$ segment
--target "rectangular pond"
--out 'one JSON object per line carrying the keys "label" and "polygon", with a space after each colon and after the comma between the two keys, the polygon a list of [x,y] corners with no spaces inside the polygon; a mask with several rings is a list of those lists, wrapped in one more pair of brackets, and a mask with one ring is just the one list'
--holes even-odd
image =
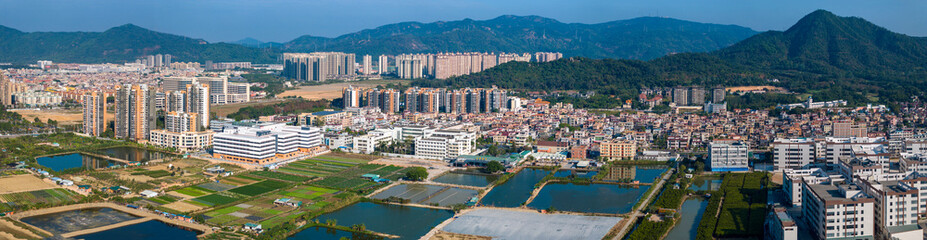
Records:
{"label": "rectangular pond", "polygon": [[449,187],[421,184],[402,184],[394,186],[379,193],[372,197],[376,199],[386,199],[390,197],[396,197],[409,200],[410,203],[427,204],[427,205],[436,204],[440,206],[448,206],[456,204],[462,204],[466,203],[473,197],[479,195],[476,190],[453,187]]}
{"label": "rectangular pond", "polygon": [[562,183],[550,183],[545,185],[534,199],[527,207],[538,209],[546,209],[553,206],[556,210],[565,211],[596,213],[607,213],[612,214],[629,212],[647,190],[651,186],[646,186],[632,187],[624,185],[610,184],[584,184]]}
{"label": "rectangular pond", "polygon": [[88,168],[104,168],[117,165],[122,165],[122,163],[79,153],[72,153],[70,154],[66,154],[53,156],[49,156],[36,158],[38,164],[49,168],[54,171],[60,171],[70,169],[83,167]]}
{"label": "rectangular pond", "polygon": [[624,182],[629,180],[638,181],[642,183],[652,183],[668,170],[668,167],[664,165],[619,165],[617,166],[611,166],[608,172],[603,173],[602,180],[607,181],[617,181]]}
{"label": "rectangular pond", "polygon": [[485,187],[489,185],[497,179],[498,179],[498,176],[494,175],[468,174],[464,173],[448,172],[432,180],[435,182],[460,185],[481,187]]}
{"label": "rectangular pond", "polygon": [[329,240],[352,239],[366,239],[371,240],[380,239],[384,239],[383,237],[352,232],[345,231],[332,228],[320,227],[309,227],[291,236],[286,239],[293,240]]}
{"label": "rectangular pond", "polygon": [[568,177],[573,176],[574,178],[578,178],[589,179],[597,175],[598,171],[580,171],[565,169],[561,169],[554,173],[554,177]]}
{"label": "rectangular pond", "polygon": [[703,214],[708,204],[708,201],[696,198],[690,198],[684,202],[680,211],[681,215],[679,222],[672,228],[665,239],[695,239],[697,235],[697,230]]}
{"label": "rectangular pond", "polygon": [[696,191],[715,191],[720,189],[721,183],[724,181],[718,176],[700,176],[695,178],[691,184],[688,189]]}
{"label": "rectangular pond", "polygon": [[48,231],[55,234],[60,234],[100,227],[130,220],[139,219],[139,217],[109,208],[90,208],[84,209],[40,215],[23,218],[20,221],[27,223],[31,225]]}
{"label": "rectangular pond", "polygon": [[401,236],[400,240],[411,240],[418,239],[426,234],[435,226],[453,216],[453,212],[447,210],[443,210],[380,204],[368,202],[360,202],[321,216],[317,217],[320,223],[324,223],[328,220],[336,220],[337,225],[349,227],[356,224],[364,224],[367,230]]}
{"label": "rectangular pond", "polygon": [[108,148],[96,150],[93,152],[129,161],[145,162],[147,161],[160,159],[173,156],[172,154],[155,151],[151,151],[146,149],[125,146],[123,147],[118,147]]}
{"label": "rectangular pond", "polygon": [[104,231],[83,235],[75,236],[74,239],[97,240],[110,240],[121,239],[144,240],[160,240],[164,239],[177,240],[193,240],[197,239],[198,232],[177,227],[155,220],[151,220],[140,223],[116,228]]}
{"label": "rectangular pond", "polygon": [[482,205],[499,207],[518,207],[530,197],[535,185],[542,179],[550,173],[550,171],[538,169],[525,168],[518,173],[503,184],[496,186],[480,200]]}

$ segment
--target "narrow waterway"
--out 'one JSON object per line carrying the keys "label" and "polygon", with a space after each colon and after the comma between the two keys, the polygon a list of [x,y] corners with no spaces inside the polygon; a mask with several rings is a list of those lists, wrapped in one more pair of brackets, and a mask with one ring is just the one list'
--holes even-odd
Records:
{"label": "narrow waterway", "polygon": [[694,239],[697,235],[698,226],[701,220],[704,211],[709,202],[699,198],[688,198],[683,204],[680,211],[681,215],[680,219],[676,225],[672,228],[665,239]]}

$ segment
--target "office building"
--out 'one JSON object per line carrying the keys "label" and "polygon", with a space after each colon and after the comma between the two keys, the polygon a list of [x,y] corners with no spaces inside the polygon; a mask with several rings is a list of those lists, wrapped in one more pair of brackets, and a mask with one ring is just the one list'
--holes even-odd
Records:
{"label": "office building", "polygon": [[426,132],[424,137],[416,138],[415,145],[415,155],[420,157],[445,160],[444,159],[456,158],[462,155],[468,155],[475,149],[476,133],[455,129],[443,129],[430,132]]}
{"label": "office building", "polygon": [[799,138],[795,139],[775,139],[771,146],[773,150],[773,159],[776,171],[781,171],[787,169],[797,169],[802,168],[814,162],[816,154],[815,153],[815,142],[813,139],[805,138]]}
{"label": "office building", "polygon": [[83,107],[83,133],[93,136],[99,136],[107,129],[105,117],[106,111],[106,94],[96,92],[92,92],[82,97]]}
{"label": "office building", "polygon": [[709,144],[709,153],[710,167],[711,171],[745,171],[749,170],[748,165],[748,147],[745,143],[740,141],[731,143],[716,141]]}
{"label": "office building", "polygon": [[764,239],[771,240],[798,240],[798,227],[792,217],[788,213],[785,208],[779,207],[775,207],[770,212],[764,224]]}
{"label": "office building", "polygon": [[875,200],[855,184],[806,184],[803,191],[802,216],[812,236],[817,239],[873,239],[875,226]]}
{"label": "office building", "polygon": [[305,126],[287,126],[283,123],[260,123],[247,126],[240,124],[225,126],[222,131],[213,135],[214,157],[220,158],[242,164],[260,166],[267,166],[296,157],[302,152],[317,152],[321,146],[321,131]]}
{"label": "office building", "polygon": [[145,84],[128,84],[119,87],[116,92],[115,99],[115,136],[119,139],[125,139],[137,141],[147,140],[150,132],[155,125],[156,117],[154,92]]}

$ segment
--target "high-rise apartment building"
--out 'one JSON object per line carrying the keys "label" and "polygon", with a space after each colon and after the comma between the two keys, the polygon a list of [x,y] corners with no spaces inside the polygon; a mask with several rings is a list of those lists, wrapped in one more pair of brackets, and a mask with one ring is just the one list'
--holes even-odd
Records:
{"label": "high-rise apartment building", "polygon": [[194,113],[197,118],[197,122],[199,123],[193,131],[209,129],[210,101],[210,87],[206,84],[191,84],[186,86],[186,106],[183,112]]}
{"label": "high-rise apartment building", "polygon": [[349,85],[348,87],[343,88],[343,92],[342,97],[344,105],[343,108],[357,108],[361,106],[361,90]]}
{"label": "high-rise apartment building", "polygon": [[168,112],[165,116],[165,130],[172,132],[196,132],[199,124],[197,113],[173,112]]}
{"label": "high-rise apartment building", "polygon": [[355,68],[356,62],[354,53],[330,52],[316,52],[312,53],[283,53],[284,65],[283,76],[303,81],[323,81],[345,77],[352,77],[356,75]]}
{"label": "high-rise apartment building", "polygon": [[378,58],[378,74],[381,75],[385,75],[388,71],[388,56],[386,55],[380,55]]}
{"label": "high-rise apartment building", "polygon": [[116,92],[115,101],[116,101],[115,132],[116,138],[140,141],[147,140],[150,132],[155,125],[156,117],[154,92],[149,88],[147,84],[128,84],[118,88]]}
{"label": "high-rise apartment building", "polygon": [[0,105],[9,107],[13,105],[14,95],[18,93],[26,92],[27,88],[26,84],[14,82],[6,76],[2,70],[0,70]]}
{"label": "high-rise apartment building", "polygon": [[105,119],[106,109],[106,97],[104,93],[92,92],[89,94],[82,96],[83,108],[83,123],[84,133],[93,136],[100,136],[106,129],[106,123]]}
{"label": "high-rise apartment building", "polygon": [[387,113],[398,113],[400,106],[400,92],[397,90],[391,89],[387,89],[380,92],[379,97],[379,106],[382,112]]}
{"label": "high-rise apartment building", "polygon": [[712,102],[715,103],[720,103],[725,101],[726,90],[723,88],[716,88],[712,89]]}
{"label": "high-rise apartment building", "polygon": [[364,55],[363,58],[363,74],[366,75],[371,75],[372,73],[372,56],[370,55]]}

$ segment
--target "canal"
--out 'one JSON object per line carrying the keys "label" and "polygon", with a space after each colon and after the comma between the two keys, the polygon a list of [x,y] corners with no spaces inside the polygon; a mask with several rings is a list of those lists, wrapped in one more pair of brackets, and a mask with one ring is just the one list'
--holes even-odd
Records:
{"label": "canal", "polygon": [[699,198],[688,198],[683,204],[680,211],[681,216],[678,222],[670,231],[665,239],[695,239],[697,235],[697,229],[702,217],[702,215],[709,202]]}
{"label": "canal", "polygon": [[503,184],[496,186],[481,200],[481,204],[486,206],[505,207],[518,207],[530,197],[535,185],[546,176],[550,173],[550,171],[538,169],[525,168],[518,173]]}

